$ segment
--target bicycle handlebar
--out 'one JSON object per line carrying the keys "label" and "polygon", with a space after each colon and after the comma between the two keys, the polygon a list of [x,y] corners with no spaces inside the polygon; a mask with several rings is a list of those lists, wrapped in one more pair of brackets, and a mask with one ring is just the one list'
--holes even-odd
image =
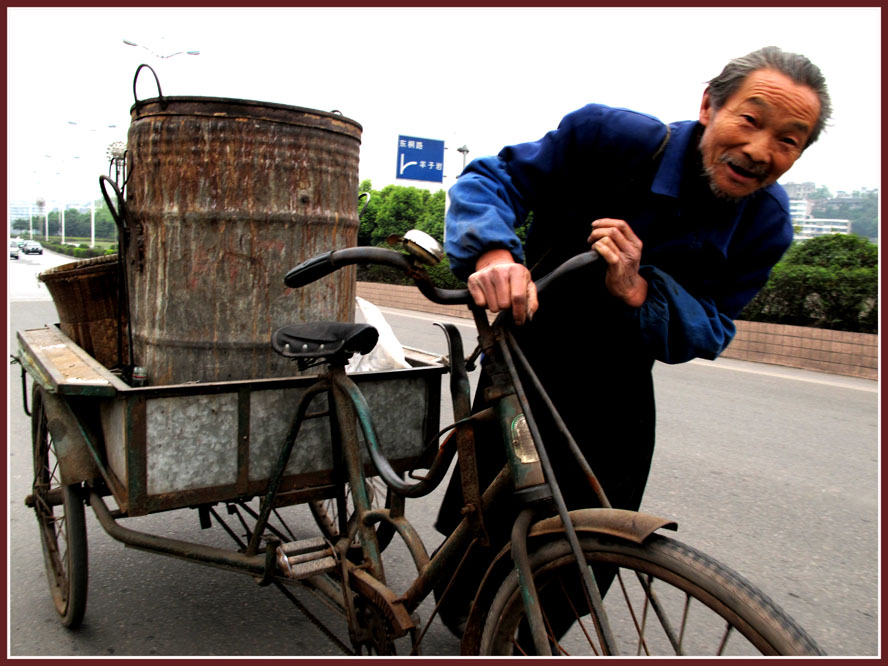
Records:
{"label": "bicycle handlebar", "polygon": [[[424,271],[418,270],[411,257],[396,251],[377,247],[355,247],[327,252],[309,259],[293,268],[286,275],[284,281],[287,287],[299,288],[328,275],[345,266],[356,264],[374,264],[392,267],[400,270],[413,278],[421,292],[431,301],[440,304],[472,305],[473,300],[467,289],[442,289],[435,286]],[[547,286],[569,273],[589,265],[600,257],[594,249],[575,256],[563,263],[547,275],[536,281],[538,293],[544,291]]]}

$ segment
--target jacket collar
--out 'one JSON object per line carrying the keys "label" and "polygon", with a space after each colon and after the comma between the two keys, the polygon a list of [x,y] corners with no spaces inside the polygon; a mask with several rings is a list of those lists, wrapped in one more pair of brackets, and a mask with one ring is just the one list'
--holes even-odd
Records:
{"label": "jacket collar", "polygon": [[701,204],[711,209],[710,223],[704,231],[699,232],[699,242],[706,242],[726,256],[730,242],[750,198],[746,197],[732,204],[717,199],[710,194],[706,195],[707,204],[702,200],[692,201],[679,199],[683,178],[693,176],[688,173],[688,151],[697,151],[696,138],[699,125],[698,121],[681,121],[670,125],[671,136],[665,148],[662,159],[652,183],[651,190],[654,194],[662,195],[672,198],[678,206],[676,214],[680,216],[684,214],[688,206],[697,206]]}
{"label": "jacket collar", "polygon": [[695,129],[698,124],[698,121],[682,121],[670,124],[671,135],[665,148],[662,159],[652,183],[651,191],[655,194],[678,198],[685,164],[685,157],[689,148],[696,150],[696,146],[690,146]]}

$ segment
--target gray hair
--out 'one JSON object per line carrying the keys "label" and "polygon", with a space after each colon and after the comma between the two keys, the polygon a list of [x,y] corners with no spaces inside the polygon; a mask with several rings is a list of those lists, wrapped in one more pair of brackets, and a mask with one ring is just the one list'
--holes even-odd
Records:
{"label": "gray hair", "polygon": [[709,81],[707,89],[713,108],[717,111],[738,90],[749,75],[763,69],[774,69],[786,75],[796,83],[810,87],[816,94],[820,102],[820,115],[804,148],[806,148],[815,142],[831,116],[832,108],[825,78],[818,67],[803,55],[786,52],[775,46],[768,46],[730,61],[718,76]]}

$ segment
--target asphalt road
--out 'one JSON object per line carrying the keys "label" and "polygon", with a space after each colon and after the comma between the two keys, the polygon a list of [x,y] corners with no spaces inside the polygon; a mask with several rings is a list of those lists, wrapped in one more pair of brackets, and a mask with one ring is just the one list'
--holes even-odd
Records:
{"label": "asphalt road", "polygon": [[[655,367],[658,414],[658,444],[643,510],[679,521],[678,538],[714,556],[752,580],[801,623],[830,655],[878,655],[879,502],[878,391],[877,382],[728,360]],[[29,419],[22,413],[19,368],[12,365],[9,378],[8,615],[9,656],[212,656],[339,655],[335,646],[274,588],[260,588],[248,577],[129,549],[109,537],[87,511],[90,566],[89,601],[84,625],[74,633],[59,626],[49,598],[35,522],[22,500],[30,487]],[[48,253],[10,262],[10,352],[15,330],[43,326],[56,320],[54,306],[32,274],[52,264],[70,261]],[[141,518],[129,526],[180,539],[229,545],[219,530],[200,531],[195,512],[187,509]],[[403,344],[440,353],[444,351],[443,333],[431,323],[445,318],[403,311],[383,310]],[[440,495],[408,503],[408,517],[416,523],[429,551],[441,540],[430,526]],[[386,551],[387,575],[395,590],[406,588],[414,570],[403,547],[394,544]],[[458,642],[435,620],[424,643],[424,655],[458,655]],[[297,597],[346,640],[343,624],[309,594],[297,589]],[[469,321],[453,319],[468,342],[473,338]],[[310,519],[297,517],[298,530],[311,531]],[[432,612],[428,603],[419,609],[424,621]]]}

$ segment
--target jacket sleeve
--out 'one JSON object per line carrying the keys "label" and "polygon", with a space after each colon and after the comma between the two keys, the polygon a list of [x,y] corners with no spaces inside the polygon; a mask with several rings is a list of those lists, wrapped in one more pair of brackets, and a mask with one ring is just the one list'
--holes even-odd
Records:
{"label": "jacket sleeve", "polygon": [[500,157],[486,157],[471,161],[449,192],[450,204],[446,217],[445,248],[453,274],[464,280],[473,272],[477,258],[486,251],[498,248],[508,249],[517,262],[523,262],[524,257],[521,243],[513,229],[527,217],[528,211],[522,198],[513,184],[505,164]]}
{"label": "jacket sleeve", "polygon": [[766,283],[771,270],[791,244],[793,232],[787,205],[781,198],[786,196],[780,190],[777,197],[773,192],[764,192],[760,198],[763,204],[749,211],[749,216],[735,233],[732,242],[724,250],[724,264],[711,275],[704,276],[703,287],[690,291],[668,274],[652,266],[641,266],[640,273],[648,282],[648,297],[640,308],[627,310],[637,321],[641,336],[657,360],[671,364],[684,362],[696,358],[714,359],[724,351],[736,333],[735,319]]}
{"label": "jacket sleeve", "polygon": [[464,280],[474,269],[475,261],[485,251],[496,248],[508,249],[517,261],[524,261],[523,251],[514,229],[524,223],[530,210],[561,205],[571,192],[581,191],[583,184],[596,177],[594,169],[603,168],[617,160],[623,164],[642,163],[650,159],[651,152],[662,142],[667,126],[652,117],[624,109],[616,109],[596,104],[590,104],[565,116],[557,128],[536,141],[505,147],[497,157],[487,157],[472,161],[449,192],[450,204],[446,218],[445,247],[454,274]]}
{"label": "jacket sleeve", "polygon": [[648,282],[647,300],[638,308],[627,308],[628,315],[636,320],[642,340],[657,360],[670,364],[682,363],[695,358],[715,359],[730,343],[736,332],[735,324],[731,318],[721,311],[712,299],[695,297],[669,275],[652,266],[641,266],[640,273]]}

